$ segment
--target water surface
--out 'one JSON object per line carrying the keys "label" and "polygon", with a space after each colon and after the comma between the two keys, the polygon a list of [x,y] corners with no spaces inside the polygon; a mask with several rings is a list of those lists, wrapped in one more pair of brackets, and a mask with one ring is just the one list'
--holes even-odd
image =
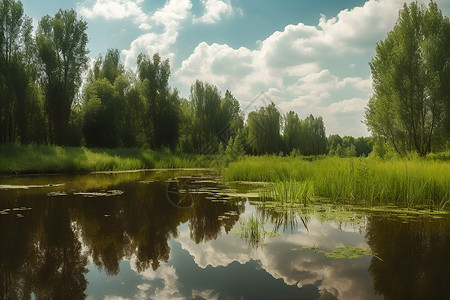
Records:
{"label": "water surface", "polygon": [[[9,299],[284,299],[450,299],[450,217],[446,216],[413,216],[401,213],[391,214],[359,211],[342,206],[327,206],[311,208],[284,208],[255,204],[253,197],[262,186],[223,183],[210,173],[186,171],[182,172],[148,172],[117,174],[95,174],[71,176],[9,177],[0,178],[0,299]],[[325,255],[340,247],[355,247],[369,252],[356,258],[335,258]],[[248,227],[249,220],[257,220],[259,233],[246,238],[243,233]]]}

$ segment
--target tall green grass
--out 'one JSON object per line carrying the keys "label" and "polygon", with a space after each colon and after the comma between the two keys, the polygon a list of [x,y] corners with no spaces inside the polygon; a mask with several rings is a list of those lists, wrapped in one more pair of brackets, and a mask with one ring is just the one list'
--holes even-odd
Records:
{"label": "tall green grass", "polygon": [[300,204],[307,205],[314,193],[314,187],[311,181],[307,180],[302,182],[294,181],[283,180],[283,181],[276,182],[271,185],[266,189],[260,192],[260,199],[263,201],[273,201],[273,200],[287,204]]}
{"label": "tall green grass", "polygon": [[165,168],[186,168],[209,167],[213,160],[212,156],[189,154],[171,153],[167,151],[160,151],[146,150],[134,148],[102,149],[96,148],[90,149],[82,147],[64,147],[37,145],[20,146],[12,144],[0,145],[0,173],[6,174],[27,173],[81,172],[96,171],[114,171],[144,169]]}
{"label": "tall green grass", "polygon": [[331,198],[336,201],[367,201],[372,204],[378,204],[393,203],[409,207],[421,205],[426,205],[436,208],[441,208],[450,203],[450,162],[446,161],[419,158],[383,160],[372,158],[347,158],[325,157],[312,161],[306,161],[297,158],[270,156],[262,157],[247,157],[230,164],[224,173],[226,179],[232,181],[264,181],[271,182],[294,181],[304,182],[309,181],[313,184],[315,196]]}

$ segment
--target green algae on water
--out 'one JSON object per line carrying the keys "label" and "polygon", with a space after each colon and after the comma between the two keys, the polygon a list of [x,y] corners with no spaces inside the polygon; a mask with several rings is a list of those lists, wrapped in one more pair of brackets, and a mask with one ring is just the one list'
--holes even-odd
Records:
{"label": "green algae on water", "polygon": [[318,250],[315,246],[304,246],[301,248],[295,248],[291,249],[292,251],[303,250],[311,250],[315,253],[322,254],[329,258],[343,259],[341,258],[350,259],[354,259],[366,256],[370,256],[373,255],[371,251],[371,250],[358,247],[352,247],[348,246],[344,247],[339,247],[331,251]]}

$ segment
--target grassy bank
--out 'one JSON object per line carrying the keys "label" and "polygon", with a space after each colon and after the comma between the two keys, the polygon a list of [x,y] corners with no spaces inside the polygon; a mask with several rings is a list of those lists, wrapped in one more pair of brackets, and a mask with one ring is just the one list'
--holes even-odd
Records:
{"label": "grassy bank", "polygon": [[281,186],[291,186],[285,182],[309,182],[312,186],[309,190],[314,190],[314,196],[331,198],[336,201],[367,201],[372,204],[380,204],[393,203],[410,207],[421,205],[427,205],[440,208],[450,203],[450,162],[446,161],[427,159],[394,159],[386,161],[372,158],[347,158],[325,157],[312,161],[306,161],[299,158],[267,156],[263,157],[248,157],[230,164],[224,174],[226,179],[232,181],[253,181],[284,182]]}
{"label": "grassy bank", "polygon": [[159,151],[147,150],[132,148],[110,149],[89,149],[82,147],[63,147],[36,145],[21,146],[8,144],[6,145],[0,145],[0,174],[6,174],[29,173],[43,173],[105,171],[111,171],[164,168],[187,168],[210,167],[213,156],[209,156],[190,154],[182,154]]}

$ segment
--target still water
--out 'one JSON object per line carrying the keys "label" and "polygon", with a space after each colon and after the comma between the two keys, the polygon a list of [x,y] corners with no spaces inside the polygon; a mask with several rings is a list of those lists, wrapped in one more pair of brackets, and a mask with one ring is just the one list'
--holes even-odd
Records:
{"label": "still water", "polygon": [[[367,212],[341,206],[283,208],[255,203],[257,191],[265,186],[221,182],[214,176],[203,171],[153,172],[64,176],[10,177],[0,178],[0,299],[288,299],[450,299],[450,216],[417,216],[401,213]],[[357,250],[349,254],[348,249]]]}

